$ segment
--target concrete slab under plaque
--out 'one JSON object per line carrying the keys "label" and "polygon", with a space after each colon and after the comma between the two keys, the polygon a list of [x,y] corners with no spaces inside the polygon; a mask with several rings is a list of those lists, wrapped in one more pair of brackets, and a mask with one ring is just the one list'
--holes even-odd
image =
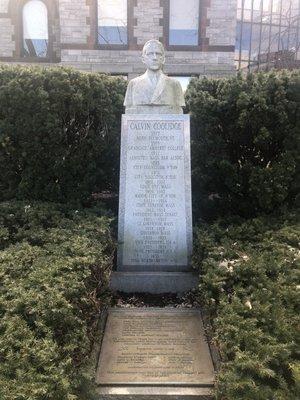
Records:
{"label": "concrete slab under plaque", "polygon": [[209,348],[205,338],[204,330],[200,311],[193,309],[149,308],[120,309],[116,308],[109,310],[104,336],[100,353],[96,377],[98,387],[99,399],[133,399],[137,400],[148,399],[183,399],[211,399],[215,377],[214,368]]}
{"label": "concrete slab under plaque", "polygon": [[197,287],[199,279],[198,274],[190,272],[122,272],[117,271],[112,273],[111,277],[110,286],[112,290],[116,290],[128,293],[141,292],[139,293],[146,292],[155,294],[164,293],[183,293]]}
{"label": "concrete slab under plaque", "polygon": [[102,387],[98,388],[99,400],[213,400],[213,390],[209,388],[196,387],[192,388],[168,387],[155,388],[151,387],[118,387],[120,388],[112,387]]}

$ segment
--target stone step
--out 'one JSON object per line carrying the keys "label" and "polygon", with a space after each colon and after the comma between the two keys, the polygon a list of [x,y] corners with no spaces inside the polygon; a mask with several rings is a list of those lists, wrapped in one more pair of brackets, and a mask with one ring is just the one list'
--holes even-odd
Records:
{"label": "stone step", "polygon": [[153,294],[172,293],[183,293],[197,287],[199,279],[198,274],[191,272],[146,272],[134,271],[126,272],[114,271],[111,276],[110,287],[113,290],[128,293],[144,292]]}
{"label": "stone step", "polygon": [[99,400],[213,400],[213,387],[196,387],[192,388],[168,387],[131,387],[125,386],[127,387],[110,387],[98,388]]}

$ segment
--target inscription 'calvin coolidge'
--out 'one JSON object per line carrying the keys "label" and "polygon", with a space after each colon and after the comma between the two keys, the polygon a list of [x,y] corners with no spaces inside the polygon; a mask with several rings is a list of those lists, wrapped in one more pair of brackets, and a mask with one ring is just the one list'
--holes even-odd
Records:
{"label": "inscription 'calvin coolidge'", "polygon": [[175,129],[178,130],[182,129],[181,123],[179,122],[174,122],[156,121],[152,122],[148,121],[132,121],[130,124],[130,129],[133,130],[145,131],[150,130],[158,131],[165,130],[171,130]]}
{"label": "inscription 'calvin coolidge'", "polygon": [[119,224],[119,268],[146,266],[158,271],[161,266],[165,271],[183,270],[187,269],[189,257],[191,250],[191,207],[190,184],[189,116],[185,115],[160,116],[147,115],[146,120],[137,115],[123,115],[122,134],[122,151]]}

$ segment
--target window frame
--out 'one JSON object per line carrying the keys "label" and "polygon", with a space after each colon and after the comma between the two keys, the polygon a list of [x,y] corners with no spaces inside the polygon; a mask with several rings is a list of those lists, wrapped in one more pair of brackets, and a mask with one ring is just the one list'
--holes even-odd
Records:
{"label": "window frame", "polygon": [[24,41],[24,36],[23,15],[23,11],[25,6],[30,0],[22,0],[20,4],[19,11],[19,15],[20,37],[20,60],[27,62],[33,62],[48,63],[53,61],[53,41],[51,25],[52,21],[51,6],[51,0],[38,0],[45,4],[47,11],[48,36],[48,42],[47,57],[29,56],[23,55],[25,54]]}
{"label": "window frame", "polygon": [[169,31],[170,33],[170,18],[171,0],[164,0],[164,29],[165,44],[166,50],[175,51],[197,51],[202,50],[203,40],[201,33],[201,22],[203,14],[202,15],[203,0],[199,0],[199,9],[198,32],[198,44],[196,45],[171,45],[169,44],[170,38]]}
{"label": "window frame", "polygon": [[130,46],[131,36],[132,38],[131,29],[133,30],[133,20],[132,16],[133,12],[132,1],[130,0],[126,0],[127,2],[127,44],[121,45],[123,44],[101,44],[98,42],[99,28],[98,21],[99,9],[98,5],[99,1],[106,1],[104,0],[95,0],[96,4],[96,22],[95,33],[96,43],[95,45],[96,49],[109,50],[128,50]]}

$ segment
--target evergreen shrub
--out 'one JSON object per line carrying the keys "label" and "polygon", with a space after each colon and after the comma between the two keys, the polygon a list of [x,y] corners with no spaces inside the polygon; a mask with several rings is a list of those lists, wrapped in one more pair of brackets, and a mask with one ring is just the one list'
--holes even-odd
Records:
{"label": "evergreen shrub", "polygon": [[192,79],[186,94],[187,109],[191,113],[192,129],[192,169],[194,210],[207,219],[228,214],[236,214],[249,217],[265,212],[270,212],[276,208],[294,201],[299,190],[299,179],[300,139],[300,72],[276,72],[251,74],[246,77],[240,75],[229,79]]}
{"label": "evergreen shrub", "polygon": [[112,265],[114,243],[110,235],[110,218],[104,215],[101,209],[81,210],[72,210],[66,206],[59,205],[52,203],[13,202],[0,204],[0,361],[0,400],[74,400],[87,398],[78,394],[89,378],[85,370],[90,353],[99,313],[109,302],[108,280]]}
{"label": "evergreen shrub", "polygon": [[221,359],[221,367],[219,372],[216,399],[225,400],[299,400],[300,389],[299,334],[299,265],[300,257],[299,234],[299,214],[291,212],[285,216],[259,217],[245,221],[227,222],[223,220],[210,225],[203,225],[196,232],[194,263],[195,268],[201,269],[199,296],[211,318],[214,340],[220,351]]}
{"label": "evergreen shrub", "polygon": [[123,78],[111,77],[101,74],[83,73],[75,70],[64,68],[17,67],[0,66],[0,200],[7,200],[12,198],[62,202],[75,201],[86,201],[92,193],[104,190],[114,190],[118,188],[120,126],[126,83]]}

